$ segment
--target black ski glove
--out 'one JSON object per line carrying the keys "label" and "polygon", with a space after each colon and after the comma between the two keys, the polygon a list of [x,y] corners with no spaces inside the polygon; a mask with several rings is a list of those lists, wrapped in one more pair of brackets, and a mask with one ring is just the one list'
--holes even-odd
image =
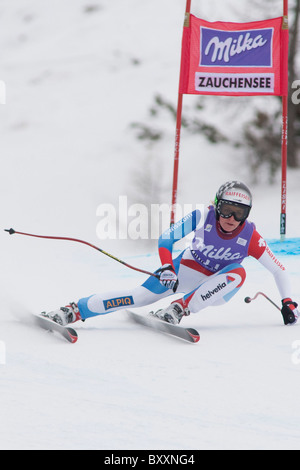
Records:
{"label": "black ski glove", "polygon": [[299,313],[297,309],[298,305],[298,304],[294,302],[289,298],[287,298],[282,300],[282,307],[281,311],[285,325],[292,324],[296,323],[298,319]]}

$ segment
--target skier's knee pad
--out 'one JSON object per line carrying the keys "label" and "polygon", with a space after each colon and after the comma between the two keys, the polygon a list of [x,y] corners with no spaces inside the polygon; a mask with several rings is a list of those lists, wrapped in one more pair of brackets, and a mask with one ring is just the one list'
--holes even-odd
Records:
{"label": "skier's knee pad", "polygon": [[221,305],[229,301],[238,291],[245,281],[246,275],[245,269],[239,264],[231,264],[217,273],[217,274],[209,278],[189,295],[189,299],[185,298],[191,311],[192,312],[196,312],[208,306],[217,305]]}

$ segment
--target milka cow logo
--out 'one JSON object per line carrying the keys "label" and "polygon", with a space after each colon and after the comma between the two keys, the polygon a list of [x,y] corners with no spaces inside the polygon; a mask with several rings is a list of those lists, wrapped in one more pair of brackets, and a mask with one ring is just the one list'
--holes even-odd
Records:
{"label": "milka cow logo", "polygon": [[272,44],[274,29],[270,28],[240,31],[229,31],[219,30],[201,27],[200,42],[201,40],[200,51],[200,66],[242,67],[272,67]]}

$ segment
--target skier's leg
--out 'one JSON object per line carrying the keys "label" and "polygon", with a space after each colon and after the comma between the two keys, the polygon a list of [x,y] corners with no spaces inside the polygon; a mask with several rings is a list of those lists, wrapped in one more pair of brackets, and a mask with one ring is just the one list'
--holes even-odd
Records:
{"label": "skier's leg", "polygon": [[246,277],[246,273],[243,267],[238,264],[232,264],[210,277],[205,276],[206,279],[192,291],[181,298],[171,303],[167,308],[159,310],[155,314],[157,317],[170,323],[176,324],[180,322],[183,316],[188,316],[191,312],[195,313],[209,306],[221,305],[229,301],[237,292],[243,284]]}
{"label": "skier's leg", "polygon": [[189,308],[190,312],[195,313],[209,306],[215,306],[224,304],[230,300],[238,291],[245,281],[246,275],[245,269],[239,264],[231,264],[214,275],[210,277],[197,288],[193,291],[183,297],[180,302],[183,306]]}
{"label": "skier's leg", "polygon": [[64,326],[71,323],[100,315],[104,315],[112,312],[130,307],[131,308],[139,307],[153,303],[165,297],[173,294],[173,292],[167,288],[161,289],[157,288],[157,292],[151,291],[142,285],[131,290],[119,290],[108,292],[101,294],[92,295],[86,298],[82,298],[76,303],[71,303],[65,307],[61,307],[48,313],[43,312],[43,315]]}
{"label": "skier's leg", "polygon": [[[173,291],[161,285],[158,279],[151,275],[144,284],[131,290],[118,290],[100,294],[92,295],[86,298],[82,298],[76,303],[72,303],[66,306],[44,314],[61,325],[65,325],[80,320],[84,320],[88,318],[107,314],[114,311],[130,307],[132,308],[145,306],[153,303],[165,297],[172,295]],[[174,261],[175,269],[178,271],[182,254],[180,254]]]}
{"label": "skier's leg", "polygon": [[[123,309],[128,307],[133,308],[140,307],[154,303],[161,299],[173,294],[174,292],[161,285],[158,279],[152,276],[150,276],[142,285],[130,290],[113,291],[102,294],[98,294],[83,298],[78,301],[78,306],[82,320],[95,316],[107,314],[114,311]],[[178,270],[182,254],[174,260],[174,266],[176,270]]]}
{"label": "skier's leg", "polygon": [[166,289],[162,292],[158,293],[152,292],[143,286],[139,286],[131,290],[122,290],[107,292],[106,293],[93,295],[89,297],[80,299],[78,302],[78,306],[82,320],[96,316],[103,315],[126,308],[133,308],[145,306],[155,302],[167,296],[172,294],[172,291]]}

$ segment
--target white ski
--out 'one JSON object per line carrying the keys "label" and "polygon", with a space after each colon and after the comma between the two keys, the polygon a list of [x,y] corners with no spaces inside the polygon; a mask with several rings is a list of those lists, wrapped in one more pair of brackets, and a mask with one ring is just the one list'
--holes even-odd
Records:
{"label": "white ski", "polygon": [[146,316],[137,313],[127,309],[127,313],[132,320],[142,325],[157,331],[177,337],[191,343],[197,343],[200,339],[200,335],[198,331],[193,328],[185,328],[178,325],[174,325],[161,320],[154,317]]}
{"label": "white ski", "polygon": [[46,317],[39,315],[33,315],[34,323],[41,328],[48,331],[56,332],[63,336],[67,341],[71,343],[75,343],[78,339],[78,335],[77,333],[73,328],[69,327],[65,327],[57,323]]}

